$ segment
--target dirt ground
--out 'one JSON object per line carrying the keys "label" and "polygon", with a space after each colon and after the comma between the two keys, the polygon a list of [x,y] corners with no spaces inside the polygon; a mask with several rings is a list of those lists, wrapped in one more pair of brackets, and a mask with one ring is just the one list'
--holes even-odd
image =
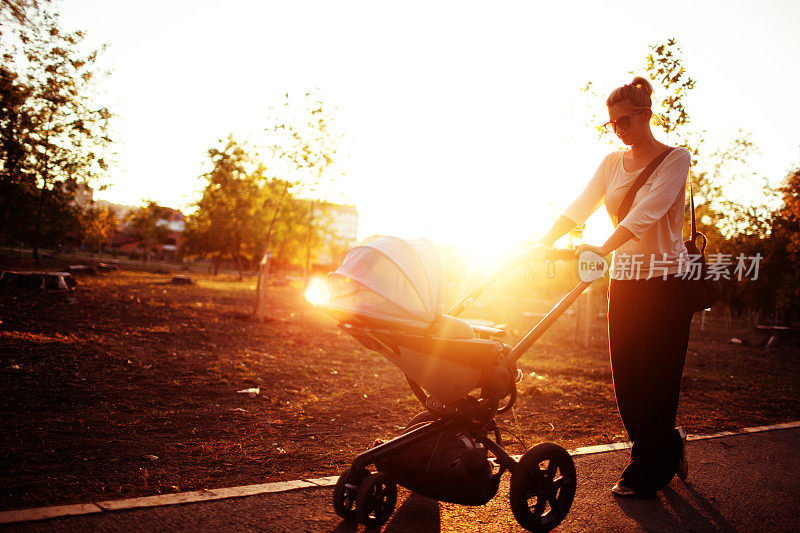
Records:
{"label": "dirt ground", "polygon": [[[185,286],[170,285],[168,275],[123,271],[79,278],[76,292],[69,294],[0,289],[0,425],[0,510],[108,499],[336,474],[378,437],[390,437],[421,409],[398,370],[380,356],[367,351],[336,327],[334,320],[305,302],[296,282],[270,285],[268,319],[261,324],[249,319],[254,280],[192,275],[197,284]],[[519,363],[527,378],[520,384],[518,405],[500,421],[529,445],[551,440],[568,448],[625,440],[613,395],[603,320],[595,321],[591,347],[576,345],[566,316],[563,325],[547,334]],[[727,343],[732,336],[755,341],[750,332],[700,332],[695,327],[689,349],[678,421],[694,434],[800,419],[800,348],[787,346],[774,349]],[[509,329],[523,333],[536,319],[520,317]],[[236,392],[259,387],[259,394]]]}

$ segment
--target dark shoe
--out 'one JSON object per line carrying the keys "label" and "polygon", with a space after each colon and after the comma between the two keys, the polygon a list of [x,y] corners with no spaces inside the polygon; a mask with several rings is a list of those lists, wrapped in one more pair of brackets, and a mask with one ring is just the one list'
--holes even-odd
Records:
{"label": "dark shoe", "polygon": [[680,427],[676,428],[681,440],[681,453],[680,458],[678,463],[677,474],[681,480],[685,481],[688,475],[688,461],[686,453],[686,448],[687,436],[684,428]]}
{"label": "dark shoe", "polygon": [[656,491],[647,491],[637,490],[626,486],[620,481],[615,484],[612,488],[611,491],[614,495],[624,497],[633,497],[643,499],[652,499],[657,497]]}
{"label": "dark shoe", "polygon": [[614,495],[626,497],[634,497],[637,495],[635,490],[631,488],[624,486],[621,482],[617,482],[612,488],[611,491]]}

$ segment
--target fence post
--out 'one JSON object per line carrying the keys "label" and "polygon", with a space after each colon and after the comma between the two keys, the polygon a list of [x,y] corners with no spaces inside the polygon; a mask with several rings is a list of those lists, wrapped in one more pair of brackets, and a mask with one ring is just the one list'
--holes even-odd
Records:
{"label": "fence post", "polygon": [[267,286],[269,277],[269,264],[270,254],[268,251],[259,263],[257,280],[256,311],[256,318],[258,322],[263,321],[265,315]]}
{"label": "fence post", "polygon": [[583,343],[584,347],[589,347],[591,339],[591,335],[592,325],[595,318],[594,305],[594,297],[592,289],[588,288],[585,293],[585,316],[583,338]]}
{"label": "fence post", "polygon": [[575,339],[575,343],[580,343],[584,348],[590,345],[593,310],[591,288],[589,288],[579,297],[576,308]]}

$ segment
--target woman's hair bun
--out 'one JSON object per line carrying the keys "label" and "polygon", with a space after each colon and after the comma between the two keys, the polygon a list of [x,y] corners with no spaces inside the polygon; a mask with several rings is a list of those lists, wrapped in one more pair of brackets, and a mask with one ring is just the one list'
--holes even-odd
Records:
{"label": "woman's hair bun", "polygon": [[609,107],[618,104],[623,104],[637,108],[651,108],[652,104],[650,96],[654,93],[651,83],[645,78],[637,75],[630,83],[622,86],[612,91],[605,104]]}
{"label": "woman's hair bun", "polygon": [[653,93],[653,89],[651,83],[647,79],[640,76],[636,76],[632,81],[629,85],[630,85],[638,89],[644,89],[649,97]]}

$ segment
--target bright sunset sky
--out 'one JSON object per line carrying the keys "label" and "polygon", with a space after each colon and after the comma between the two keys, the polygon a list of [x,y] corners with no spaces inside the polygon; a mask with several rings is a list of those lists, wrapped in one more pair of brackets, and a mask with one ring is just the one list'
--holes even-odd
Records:
{"label": "bright sunset sky", "polygon": [[[90,43],[110,43],[102,64],[114,73],[103,85],[109,107],[119,115],[115,128],[119,154],[110,179],[113,185],[95,197],[135,205],[145,198],[183,209],[199,196],[198,176],[206,169],[206,151],[229,133],[256,139],[267,124],[267,107],[280,104],[284,92],[300,96],[306,89],[318,87],[345,139],[341,144],[343,178],[335,182],[340,197],[356,205],[360,215],[360,237],[380,233],[472,245],[490,255],[521,238],[541,234],[590,178],[603,154],[619,146],[600,142],[587,124],[591,108],[603,114],[605,94],[642,71],[648,45],[675,35],[684,51],[684,65],[698,84],[686,107],[711,147],[722,144],[741,128],[749,132],[762,153],[751,159],[751,171],[776,183],[800,162],[800,138],[798,134],[800,71],[800,1],[737,1],[609,2],[590,1],[540,2],[292,2],[169,0],[62,0],[59,5],[64,27],[86,29]],[[601,241],[611,231],[603,212],[590,221],[586,242]],[[579,89],[593,80],[602,98],[589,103]],[[737,194],[755,197],[758,192],[745,185]]]}

